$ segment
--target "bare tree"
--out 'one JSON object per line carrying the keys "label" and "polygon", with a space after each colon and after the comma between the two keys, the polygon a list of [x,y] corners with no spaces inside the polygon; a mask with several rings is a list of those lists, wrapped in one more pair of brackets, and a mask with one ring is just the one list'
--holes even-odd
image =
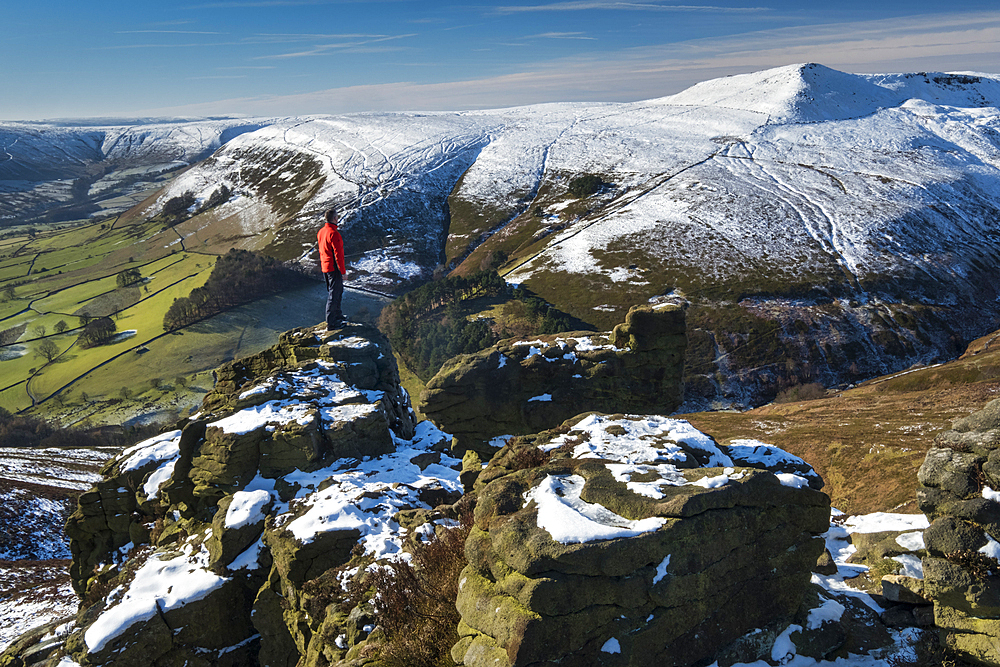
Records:
{"label": "bare tree", "polygon": [[60,353],[58,346],[50,339],[46,339],[41,341],[36,349],[36,356],[41,356],[51,363]]}

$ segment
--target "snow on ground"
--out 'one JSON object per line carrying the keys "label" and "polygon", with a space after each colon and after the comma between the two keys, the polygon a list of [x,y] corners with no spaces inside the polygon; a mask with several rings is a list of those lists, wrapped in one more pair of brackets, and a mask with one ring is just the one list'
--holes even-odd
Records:
{"label": "snow on ground", "polygon": [[624,518],[598,504],[588,503],[580,498],[586,480],[579,475],[559,476],[548,475],[541,483],[525,493],[525,502],[535,502],[537,509],[537,524],[550,534],[553,539],[563,544],[578,543],[635,536],[657,530],[665,523],[666,519],[655,517],[637,521]]}
{"label": "snow on ground", "polygon": [[209,571],[209,555],[206,548],[196,549],[185,543],[180,554],[170,557],[160,553],[154,554],[138,569],[127,591],[112,592],[108,597],[115,602],[102,613],[86,631],[84,637],[88,649],[92,652],[101,651],[106,643],[135,624],[152,618],[156,615],[201,599],[224,584],[228,579]]}
{"label": "snow on ground", "polygon": [[77,610],[77,599],[69,582],[68,571],[68,561],[50,561],[25,565],[17,563],[0,563],[0,653],[20,635],[32,628],[75,614]]}
{"label": "snow on ground", "polygon": [[[845,608],[832,597],[836,595],[848,595],[859,600],[877,612],[884,610],[869,594],[851,588],[845,580],[866,571],[866,566],[847,563],[846,559],[855,551],[847,541],[848,536],[854,532],[896,531],[928,523],[924,515],[877,513],[869,515],[847,517],[834,509],[834,519],[825,537],[827,545],[839,569],[836,575],[813,575],[812,583],[819,584],[830,596],[809,614],[807,625],[811,628],[818,627],[826,619],[833,620],[838,618]],[[789,636],[801,626],[791,625],[777,639],[771,653],[772,659],[787,667],[894,667],[898,659],[916,658],[913,648],[919,636],[919,631],[913,628],[889,630],[895,641],[895,647],[883,655],[875,656],[852,655],[834,660],[818,660],[797,654]],[[732,667],[771,667],[765,660],[751,663],[737,663]]]}
{"label": "snow on ground", "polygon": [[[358,529],[365,552],[378,558],[400,558],[406,530],[387,518],[403,508],[422,507],[431,509],[427,503],[420,500],[421,492],[434,489],[460,493],[463,488],[458,477],[461,461],[441,453],[438,463],[429,463],[422,469],[410,460],[419,455],[430,453],[435,445],[451,438],[427,422],[421,422],[412,440],[396,440],[396,452],[362,461],[339,460],[326,468],[311,472],[293,472],[282,479],[300,489],[290,502],[280,502],[274,480],[258,476],[236,495],[226,515],[226,526],[235,527],[263,519],[266,507],[270,506],[275,526],[283,526],[302,542],[309,543],[323,532]],[[155,553],[139,568],[127,592],[119,590],[110,594],[111,604],[86,632],[85,639],[90,651],[97,651],[132,625],[154,615],[157,609],[167,610],[201,598],[225,583],[226,579],[208,569],[208,555],[203,546],[195,546],[189,542],[181,546],[182,552],[170,554]],[[157,462],[169,460],[173,433],[129,448],[125,462]],[[259,540],[229,566],[233,570],[257,568],[262,545]]]}
{"label": "snow on ground", "polygon": [[[402,552],[402,543],[405,533],[395,522],[383,520],[405,507],[430,507],[420,500],[421,491],[435,489],[461,494],[462,488],[458,475],[459,460],[442,454],[439,462],[428,465],[423,470],[411,461],[415,457],[430,450],[435,443],[450,439],[428,422],[422,422],[413,441],[396,440],[397,450],[385,456],[345,465],[331,477],[329,469],[312,473],[299,472],[286,476],[286,480],[303,488],[299,498],[283,505],[277,504],[275,526],[283,526],[303,542],[311,542],[318,533],[334,530],[355,529],[359,531],[365,552],[378,558],[394,557]],[[273,481],[259,478],[248,486],[248,490],[264,489],[274,494]],[[320,483],[328,479],[326,489],[315,491]]]}
{"label": "snow on ground", "polygon": [[69,541],[63,530],[66,519],[76,506],[71,494],[88,488],[101,478],[97,471],[112,455],[114,449],[4,448],[0,451],[0,651],[30,628],[75,614],[78,600],[69,582],[68,571],[70,554]]}
{"label": "snow on ground", "polygon": [[37,489],[13,488],[0,491],[0,561],[39,560],[70,558],[69,542],[63,531],[65,521],[76,506],[75,501],[65,498],[51,498],[40,495]]}
{"label": "snow on ground", "polygon": [[26,483],[65,489],[85,490],[101,478],[97,471],[116,451],[112,448],[86,449],[42,448],[4,448],[0,453],[0,482]]}
{"label": "snow on ground", "polygon": [[[544,253],[507,278],[521,283],[541,268],[603,274],[610,281],[644,282],[641,272],[625,272],[613,257],[602,267],[599,250],[624,245],[717,279],[770,262],[797,272],[878,272],[910,265],[936,274],[960,275],[965,268],[953,238],[970,239],[969,258],[989,253],[990,221],[983,211],[1000,205],[1000,145],[995,141],[1000,123],[1000,78],[995,75],[904,74],[856,75],[809,64],[789,66],[704,82],[668,98],[621,104],[546,104],[519,108],[451,113],[392,113],[161,123],[123,127],[59,127],[36,124],[0,123],[0,130],[17,137],[18,165],[48,159],[74,166],[82,156],[72,152],[101,146],[110,159],[153,165],[189,161],[218,147],[213,157],[178,176],[157,202],[191,191],[202,202],[224,183],[238,193],[226,210],[251,234],[269,232],[277,221],[240,175],[241,166],[266,167],[299,155],[314,159],[324,179],[313,199],[317,208],[335,202],[342,208],[345,233],[357,222],[391,229],[392,244],[355,260],[362,281],[385,287],[430,272],[427,239],[438,239],[443,218],[414,221],[404,212],[416,197],[421,207],[452,192],[473,205],[512,216],[522,212],[545,182],[556,184],[578,174],[596,173],[614,184],[593,215],[549,236]],[[546,210],[558,214],[565,202],[545,200]],[[319,212],[303,210],[302,221]]]}
{"label": "snow on ground", "polygon": [[15,359],[24,356],[28,350],[27,346],[23,345],[9,345],[4,347],[0,348],[0,361],[5,361]]}

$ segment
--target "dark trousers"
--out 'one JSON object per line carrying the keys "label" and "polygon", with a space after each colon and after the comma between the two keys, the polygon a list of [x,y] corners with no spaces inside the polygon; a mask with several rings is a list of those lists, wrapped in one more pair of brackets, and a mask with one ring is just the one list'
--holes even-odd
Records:
{"label": "dark trousers", "polygon": [[341,305],[343,293],[343,275],[338,271],[323,273],[328,293],[326,305],[326,321],[328,329],[333,329],[338,327],[343,319],[342,309]]}

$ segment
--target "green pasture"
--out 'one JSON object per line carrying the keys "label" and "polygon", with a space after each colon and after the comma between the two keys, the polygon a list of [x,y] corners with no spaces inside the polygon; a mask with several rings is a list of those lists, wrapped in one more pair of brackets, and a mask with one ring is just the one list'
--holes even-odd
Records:
{"label": "green pasture", "polygon": [[[164,333],[162,324],[165,313],[175,299],[189,294],[191,290],[204,284],[210,274],[211,266],[203,263],[200,272],[188,274],[186,278],[179,278],[180,267],[173,267],[171,284],[164,279],[162,290],[152,294],[135,305],[123,311],[115,318],[118,332],[135,330],[136,334],[119,342],[95,347],[86,350],[75,347],[33,377],[28,388],[37,400],[43,399],[74,380],[87,374],[92,369],[123,353],[136,354],[130,350],[142,346]],[[106,387],[88,388],[86,381],[82,381],[79,390],[91,393],[106,393]],[[138,381],[137,376],[125,381]],[[123,385],[120,379],[116,389]]]}
{"label": "green pasture", "polygon": [[[111,399],[119,397],[122,386],[129,386],[136,397],[150,389],[150,380],[157,377],[164,385],[173,386],[178,375],[187,378],[196,387],[201,380],[206,391],[212,387],[211,371],[224,362],[265,349],[276,342],[279,333],[295,327],[314,325],[323,319],[325,288],[318,283],[286,293],[270,296],[186,327],[182,330],[161,336],[145,344],[147,352],[126,354],[94,369],[74,384],[73,391],[77,394],[83,390],[93,399]],[[344,298],[345,313],[355,313],[356,294],[348,292]],[[123,316],[118,329],[141,329],[136,325],[129,325],[130,319]],[[191,282],[184,294],[197,285]],[[162,325],[162,314],[157,324]]]}
{"label": "green pasture", "polygon": [[[75,345],[77,332],[46,336],[59,346],[61,355],[49,363],[35,353],[40,342],[32,330],[41,323],[49,333],[54,332],[55,323],[62,319],[75,328],[79,320],[68,315],[82,307],[91,299],[116,287],[116,279],[114,275],[67,288],[35,303],[35,308],[45,312],[29,314],[28,329],[19,344],[27,348],[27,353],[19,357],[0,362],[6,385],[32,375],[28,383],[19,385],[19,389],[3,391],[0,395],[0,405],[10,410],[21,410],[31,406],[33,396],[36,402],[47,399],[52,393],[81,378],[74,386],[78,393],[108,394],[108,388],[102,385],[91,387],[85,377],[91,370],[122,354],[133,355],[130,351],[163,334],[162,319],[175,298],[188,295],[191,290],[204,284],[214,264],[214,257],[178,253],[145,265],[143,273],[148,279],[142,286],[142,301],[120,312],[115,318],[118,332],[136,330],[136,335],[111,344],[84,350]],[[25,321],[22,314],[3,323],[5,328]],[[117,393],[124,381],[119,377],[114,388]]]}
{"label": "green pasture", "polygon": [[29,239],[28,235],[21,234],[2,237],[0,237],[0,257],[4,257],[26,243]]}
{"label": "green pasture", "polygon": [[[207,282],[217,256],[186,251],[200,246],[195,238],[180,243],[175,229],[163,229],[160,223],[137,222],[130,224],[110,220],[0,240],[0,330],[27,325],[17,344],[0,349],[0,407],[16,412],[31,409],[32,413],[70,423],[85,419],[94,423],[114,423],[159,409],[187,411],[212,387],[211,371],[225,361],[265,349],[274,343],[281,331],[322,322],[325,288],[319,283],[265,298],[166,335],[162,320],[171,303]],[[82,350],[76,343],[81,322],[75,314],[117,290],[117,273],[127,268],[139,268],[144,281],[136,285],[140,301],[113,315],[118,333],[133,330],[137,333],[107,345]],[[343,303],[347,314],[371,319],[381,308],[381,302],[349,291]],[[50,363],[38,353],[43,340],[55,343],[60,354]],[[62,319],[70,329],[58,335],[54,327]],[[13,285],[15,297],[6,298],[5,285]]]}
{"label": "green pasture", "polygon": [[[8,319],[13,317],[21,311],[27,308],[30,303],[28,299],[15,298],[11,300],[0,300],[0,330],[9,329],[12,325],[7,323]],[[0,295],[0,299],[4,298]]]}
{"label": "green pasture", "polygon": [[28,273],[35,255],[34,253],[26,256],[8,257],[0,258],[0,282],[13,281],[27,277]]}
{"label": "green pasture", "polygon": [[[25,384],[25,381],[34,374],[46,372],[46,366],[56,366],[59,362],[60,356],[51,364],[37,353],[40,340],[17,344],[18,349],[24,348],[26,353],[15,358],[0,361],[0,367],[3,379],[0,386],[6,387],[15,382],[20,382],[17,386],[0,393],[0,406],[11,411],[19,411],[31,406],[31,399],[27,392],[29,383],[34,393],[34,379]],[[76,341],[75,335],[66,334],[49,337],[57,346],[63,357]]]}
{"label": "green pasture", "polygon": [[[54,326],[60,320],[64,320],[72,329],[79,325],[78,316],[73,314],[84,310],[88,302],[117,288],[117,271],[112,274],[43,293],[33,300],[19,299],[0,305],[5,306],[9,313],[0,308],[0,329],[6,329],[28,323],[28,329],[20,341],[32,340],[37,337],[32,330],[38,325],[46,326],[47,333],[55,333]],[[143,298],[164,288],[171,283],[213,266],[215,258],[211,256],[177,254],[167,256],[144,265],[130,265],[139,269],[147,280],[138,286],[142,290]],[[23,286],[26,292],[30,286]]]}

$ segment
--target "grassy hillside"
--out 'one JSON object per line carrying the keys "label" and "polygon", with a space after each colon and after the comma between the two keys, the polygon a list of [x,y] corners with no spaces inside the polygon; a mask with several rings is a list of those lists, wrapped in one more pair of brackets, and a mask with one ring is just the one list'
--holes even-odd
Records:
{"label": "grassy hillside", "polygon": [[[322,321],[325,291],[321,284],[308,284],[168,333],[163,330],[164,315],[174,301],[206,283],[216,262],[216,255],[186,250],[175,229],[164,229],[161,222],[113,219],[98,222],[82,221],[71,227],[0,238],[0,407],[12,411],[24,411],[60,419],[64,423],[120,423],[142,414],[160,413],[166,421],[200,403],[202,393],[212,385],[211,370],[225,361],[272,345],[281,331]],[[83,349],[78,343],[84,316],[112,315],[119,336],[111,343]],[[344,302],[349,315],[376,317],[381,303],[349,292]],[[139,283],[120,289],[117,275],[126,270],[137,270],[143,278]]]}
{"label": "grassy hillside", "polygon": [[[90,381],[87,376],[94,369],[130,353],[163,335],[163,315],[176,298],[205,283],[216,257],[185,252],[178,247],[167,249],[157,243],[157,229],[152,225],[115,226],[113,220],[82,225],[72,229],[6,239],[0,250],[0,299],[0,330],[24,328],[24,333],[12,344],[2,348],[3,385],[0,389],[0,406],[15,412],[53,400],[65,403],[73,392],[89,399],[104,397],[126,385],[137,386],[140,379],[124,372],[114,387]],[[85,349],[76,344],[85,313],[94,316],[112,313],[119,335],[114,343]],[[117,275],[126,268],[138,270],[144,278],[126,294],[118,288]],[[44,355],[45,345],[55,344],[55,354]]]}
{"label": "grassy hillside", "polygon": [[951,428],[951,420],[973,413],[1000,394],[1000,331],[973,343],[963,357],[951,362],[874,379],[856,387],[816,400],[771,404],[746,412],[704,412],[682,416],[723,443],[740,438],[753,438],[778,446],[807,460],[823,477],[834,507],[851,514],[879,511],[917,512],[915,497],[917,472],[937,433]]}

